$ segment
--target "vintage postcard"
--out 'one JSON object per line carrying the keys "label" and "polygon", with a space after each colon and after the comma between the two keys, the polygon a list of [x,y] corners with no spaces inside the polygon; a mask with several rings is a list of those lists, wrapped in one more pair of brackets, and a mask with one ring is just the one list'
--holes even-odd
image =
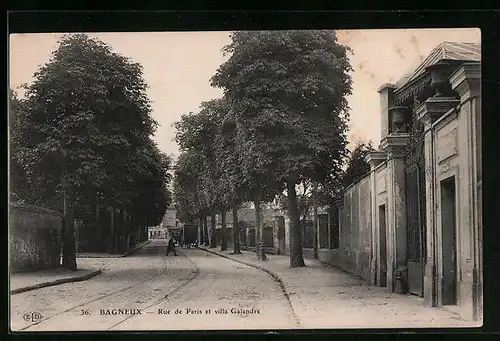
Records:
{"label": "vintage postcard", "polygon": [[64,331],[152,331],[482,327],[483,309],[481,99],[481,32],[478,28],[428,29],[84,33],[11,34],[9,40],[9,253],[10,327],[12,332]]}

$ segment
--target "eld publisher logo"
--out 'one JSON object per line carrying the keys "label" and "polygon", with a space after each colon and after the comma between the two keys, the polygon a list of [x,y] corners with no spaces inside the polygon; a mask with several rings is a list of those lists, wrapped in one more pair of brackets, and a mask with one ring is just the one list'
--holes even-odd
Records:
{"label": "eld publisher logo", "polygon": [[27,322],[36,322],[40,321],[43,317],[40,313],[36,312],[29,312],[31,313],[26,313],[23,315],[23,319]]}

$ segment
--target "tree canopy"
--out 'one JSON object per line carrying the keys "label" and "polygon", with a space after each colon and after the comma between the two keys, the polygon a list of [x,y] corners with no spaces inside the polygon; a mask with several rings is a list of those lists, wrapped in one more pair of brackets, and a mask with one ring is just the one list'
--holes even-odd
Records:
{"label": "tree canopy", "polygon": [[348,186],[355,182],[359,180],[364,176],[370,171],[370,166],[366,159],[367,155],[374,150],[371,142],[359,142],[352,151],[349,155],[347,165],[342,181],[344,187]]}
{"label": "tree canopy", "polygon": [[302,178],[322,180],[326,174],[340,170],[342,158],[345,154],[346,138],[345,134],[348,115],[346,97],[351,91],[351,79],[348,73],[351,69],[347,56],[347,47],[337,44],[335,33],[331,31],[311,31],[274,31],[236,32],[232,34],[232,43],[225,47],[224,51],[231,54],[229,60],[221,66],[212,80],[213,85],[224,89],[225,94],[231,101],[243,129],[247,163],[245,168],[252,174],[254,183],[258,177],[284,182],[294,177],[297,184]]}
{"label": "tree canopy", "polygon": [[225,98],[230,102],[240,138],[239,149],[242,153],[239,158],[244,182],[256,187],[257,193],[265,188],[277,195],[286,184],[292,218],[292,239],[291,266],[303,266],[298,229],[298,207],[295,186],[303,181],[330,182],[342,172],[342,163],[346,155],[346,135],[348,116],[347,95],[351,94],[351,67],[347,56],[348,48],[338,43],[334,32],[323,30],[291,31],[242,31],[231,34],[232,42],[223,49],[231,55],[227,62],[221,65],[212,79],[212,85],[223,89]]}
{"label": "tree canopy", "polygon": [[[102,208],[119,206],[131,213],[131,220],[137,224],[156,224],[160,222],[171,200],[168,185],[170,178],[168,171],[171,166],[171,159],[160,152],[152,137],[158,123],[151,117],[151,104],[146,93],[147,88],[141,65],[113,51],[109,45],[83,34],[70,34],[62,37],[50,60],[35,73],[33,83],[24,86],[26,91],[23,99],[18,100],[11,95],[11,183],[18,189],[16,177],[21,176],[31,189],[38,189],[23,197],[31,203],[50,207],[62,211],[62,194],[79,208],[95,205],[98,200]],[[86,209],[77,210],[76,217]]]}

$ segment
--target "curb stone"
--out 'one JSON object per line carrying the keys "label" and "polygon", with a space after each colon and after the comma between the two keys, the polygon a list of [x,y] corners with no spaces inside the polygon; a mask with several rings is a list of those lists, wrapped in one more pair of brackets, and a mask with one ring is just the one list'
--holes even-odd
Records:
{"label": "curb stone", "polygon": [[[9,291],[12,296],[13,295],[29,291],[40,289],[45,287],[54,286],[67,283],[83,281],[87,280],[98,275],[102,274],[104,269],[110,264],[117,259],[111,259],[111,260],[102,265],[103,266],[99,269],[91,272],[87,274],[75,277],[71,277],[59,279],[53,281],[47,282],[43,282],[35,285],[23,287]],[[115,257],[108,257],[111,258],[122,258],[131,255],[152,241],[146,241],[146,242],[131,250],[125,254]],[[81,258],[91,258],[89,257],[78,257]]]}
{"label": "curb stone", "polygon": [[138,245],[136,248],[129,251],[123,255],[120,256],[120,258],[129,256],[136,252],[148,244],[151,243],[151,240],[148,240],[141,244],[143,245]]}
{"label": "curb stone", "polygon": [[203,251],[214,254],[223,258],[225,258],[233,261],[239,263],[258,269],[265,272],[271,276],[279,285],[290,306],[291,306],[292,312],[297,323],[300,327],[300,319],[296,313],[290,298],[290,296],[286,288],[284,279],[274,271],[253,263],[241,260],[234,257],[229,256],[203,247],[198,247]]}
{"label": "curb stone", "polygon": [[81,276],[75,277],[64,278],[49,282],[45,282],[30,286],[20,288],[9,291],[12,296],[13,295],[42,288],[46,287],[59,285],[61,284],[73,282],[84,281],[96,276],[102,273],[102,269],[98,269],[100,270],[93,271],[87,274]]}
{"label": "curb stone", "polygon": [[77,258],[121,258],[126,257],[134,253],[145,246],[151,242],[151,240],[149,240],[138,246],[124,254],[107,254],[103,256],[91,256],[84,254],[77,254]]}

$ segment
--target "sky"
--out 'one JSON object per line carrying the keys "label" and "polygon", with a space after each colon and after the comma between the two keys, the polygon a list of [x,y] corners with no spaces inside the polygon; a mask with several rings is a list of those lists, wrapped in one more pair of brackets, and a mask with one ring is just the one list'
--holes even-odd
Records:
{"label": "sky", "polygon": [[[178,146],[173,140],[175,130],[172,124],[180,119],[182,114],[198,111],[200,103],[222,96],[222,90],[211,87],[209,81],[221,64],[230,57],[222,54],[222,48],[230,42],[230,31],[217,31],[215,32],[155,32],[95,33],[87,34],[110,45],[114,51],[123,55],[142,65],[145,79],[149,86],[147,93],[152,103],[152,116],[160,124],[153,138],[161,150],[175,157],[179,154]],[[476,28],[452,29],[397,29],[375,30],[337,30],[338,42],[350,47],[354,53],[350,57],[352,67],[353,92],[348,98],[350,108],[350,128],[348,136],[350,150],[359,141],[372,141],[376,147],[380,141],[380,112],[378,88],[385,83],[395,83],[406,73],[417,67],[420,62],[442,41],[480,42],[480,30]],[[10,35],[10,65],[9,69],[10,87],[15,90],[23,83],[31,83],[38,68],[50,60],[51,54],[57,48],[61,33],[36,33]]]}

